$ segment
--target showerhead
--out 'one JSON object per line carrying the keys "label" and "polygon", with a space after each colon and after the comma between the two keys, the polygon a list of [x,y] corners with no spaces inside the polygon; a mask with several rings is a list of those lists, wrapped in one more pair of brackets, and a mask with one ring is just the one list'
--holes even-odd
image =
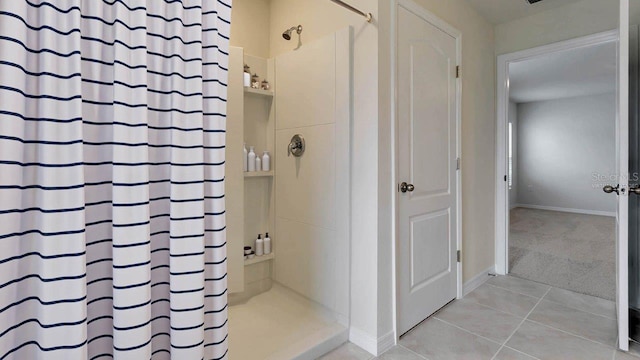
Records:
{"label": "showerhead", "polygon": [[291,28],[284,31],[282,35],[284,39],[288,41],[291,40],[291,33],[295,30],[299,36],[301,34],[303,29],[302,25],[298,25],[298,26],[291,27]]}

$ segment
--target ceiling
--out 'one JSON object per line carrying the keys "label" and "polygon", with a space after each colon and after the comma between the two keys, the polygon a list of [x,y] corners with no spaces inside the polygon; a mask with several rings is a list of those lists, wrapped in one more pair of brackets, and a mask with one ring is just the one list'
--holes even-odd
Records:
{"label": "ceiling", "polygon": [[530,4],[525,0],[466,0],[474,8],[488,21],[494,24],[500,24],[548,10],[579,1],[581,0],[543,0],[534,4]]}
{"label": "ceiling", "polygon": [[510,100],[517,103],[549,100],[562,98],[593,95],[614,92],[616,88],[616,42],[607,43],[555,53],[511,64],[509,68],[509,78]]}

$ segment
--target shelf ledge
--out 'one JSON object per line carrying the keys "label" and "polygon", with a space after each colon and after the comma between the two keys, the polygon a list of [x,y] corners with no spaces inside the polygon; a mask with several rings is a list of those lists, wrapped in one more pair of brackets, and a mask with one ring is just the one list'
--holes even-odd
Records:
{"label": "shelf ledge", "polygon": [[269,90],[255,89],[247,87],[244,87],[244,90],[245,94],[251,94],[266,97],[272,98],[274,96],[274,92]]}
{"label": "shelf ledge", "polygon": [[253,172],[244,172],[244,177],[247,178],[266,177],[273,177],[274,175],[273,171],[257,171]]}
{"label": "shelf ledge", "polygon": [[270,254],[261,256],[255,256],[254,258],[250,259],[245,259],[244,261],[244,265],[246,266],[255,264],[271,260],[275,258],[275,255],[272,251]]}

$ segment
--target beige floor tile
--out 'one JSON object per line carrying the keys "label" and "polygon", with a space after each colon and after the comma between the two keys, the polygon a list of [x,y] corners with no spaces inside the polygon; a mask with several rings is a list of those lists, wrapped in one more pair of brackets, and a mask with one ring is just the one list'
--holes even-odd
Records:
{"label": "beige floor tile", "polygon": [[396,346],[385,353],[379,356],[374,359],[385,360],[424,360],[425,358],[416,354],[409,350],[401,346]]}
{"label": "beige floor tile", "polygon": [[508,342],[507,346],[535,357],[542,360],[587,360],[597,360],[601,359],[605,360],[609,360],[613,358],[612,348],[584,339],[577,337],[567,333],[538,324],[529,321],[525,321]]}
{"label": "beige floor tile", "polygon": [[352,343],[348,342],[337,349],[324,356],[319,359],[322,360],[368,360],[374,358],[368,352],[357,346]]}
{"label": "beige floor tile", "polygon": [[518,293],[538,298],[538,299],[542,298],[545,294],[550,288],[550,286],[527,280],[518,278],[511,276],[496,276],[489,280],[488,283],[495,286]]}
{"label": "beige floor tile", "polygon": [[588,313],[567,307],[563,305],[553,302],[544,299],[534,310],[527,319],[538,322],[595,341],[611,346],[615,345],[617,334],[617,329],[616,320]]}
{"label": "beige floor tile", "polygon": [[499,350],[500,345],[469,333],[454,326],[448,324],[438,319],[432,318],[419,325],[400,339],[400,344],[405,347],[425,357],[430,360],[474,360],[491,359],[495,353]]}
{"label": "beige floor tile", "polygon": [[510,291],[494,286],[488,284],[484,284],[466,296],[465,298],[486,306],[512,314],[524,318],[531,311],[538,301],[538,299]]}
{"label": "beige floor tile", "polygon": [[536,360],[536,358],[517,351],[513,349],[507,347],[503,347],[498,353],[494,359],[497,360]]}
{"label": "beige floor tile", "polygon": [[467,299],[461,299],[453,302],[435,314],[434,317],[462,328],[473,333],[497,342],[501,344],[505,342],[508,338],[516,329],[522,321],[522,318],[502,312],[496,310]]}
{"label": "beige floor tile", "polygon": [[616,350],[614,360],[636,360],[640,359],[640,358],[636,356],[631,353],[628,353]]}
{"label": "beige floor tile", "polygon": [[615,302],[596,297],[577,293],[572,291],[556,288],[552,288],[544,299],[556,302],[572,308],[607,317],[614,319],[616,319]]}

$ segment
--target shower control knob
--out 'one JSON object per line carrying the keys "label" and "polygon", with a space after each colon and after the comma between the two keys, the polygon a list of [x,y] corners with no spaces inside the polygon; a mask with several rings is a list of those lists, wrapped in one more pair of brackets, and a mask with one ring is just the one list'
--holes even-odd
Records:
{"label": "shower control knob", "polygon": [[409,192],[413,192],[415,188],[413,184],[409,184],[405,182],[402,182],[400,185],[400,191],[403,193]]}

